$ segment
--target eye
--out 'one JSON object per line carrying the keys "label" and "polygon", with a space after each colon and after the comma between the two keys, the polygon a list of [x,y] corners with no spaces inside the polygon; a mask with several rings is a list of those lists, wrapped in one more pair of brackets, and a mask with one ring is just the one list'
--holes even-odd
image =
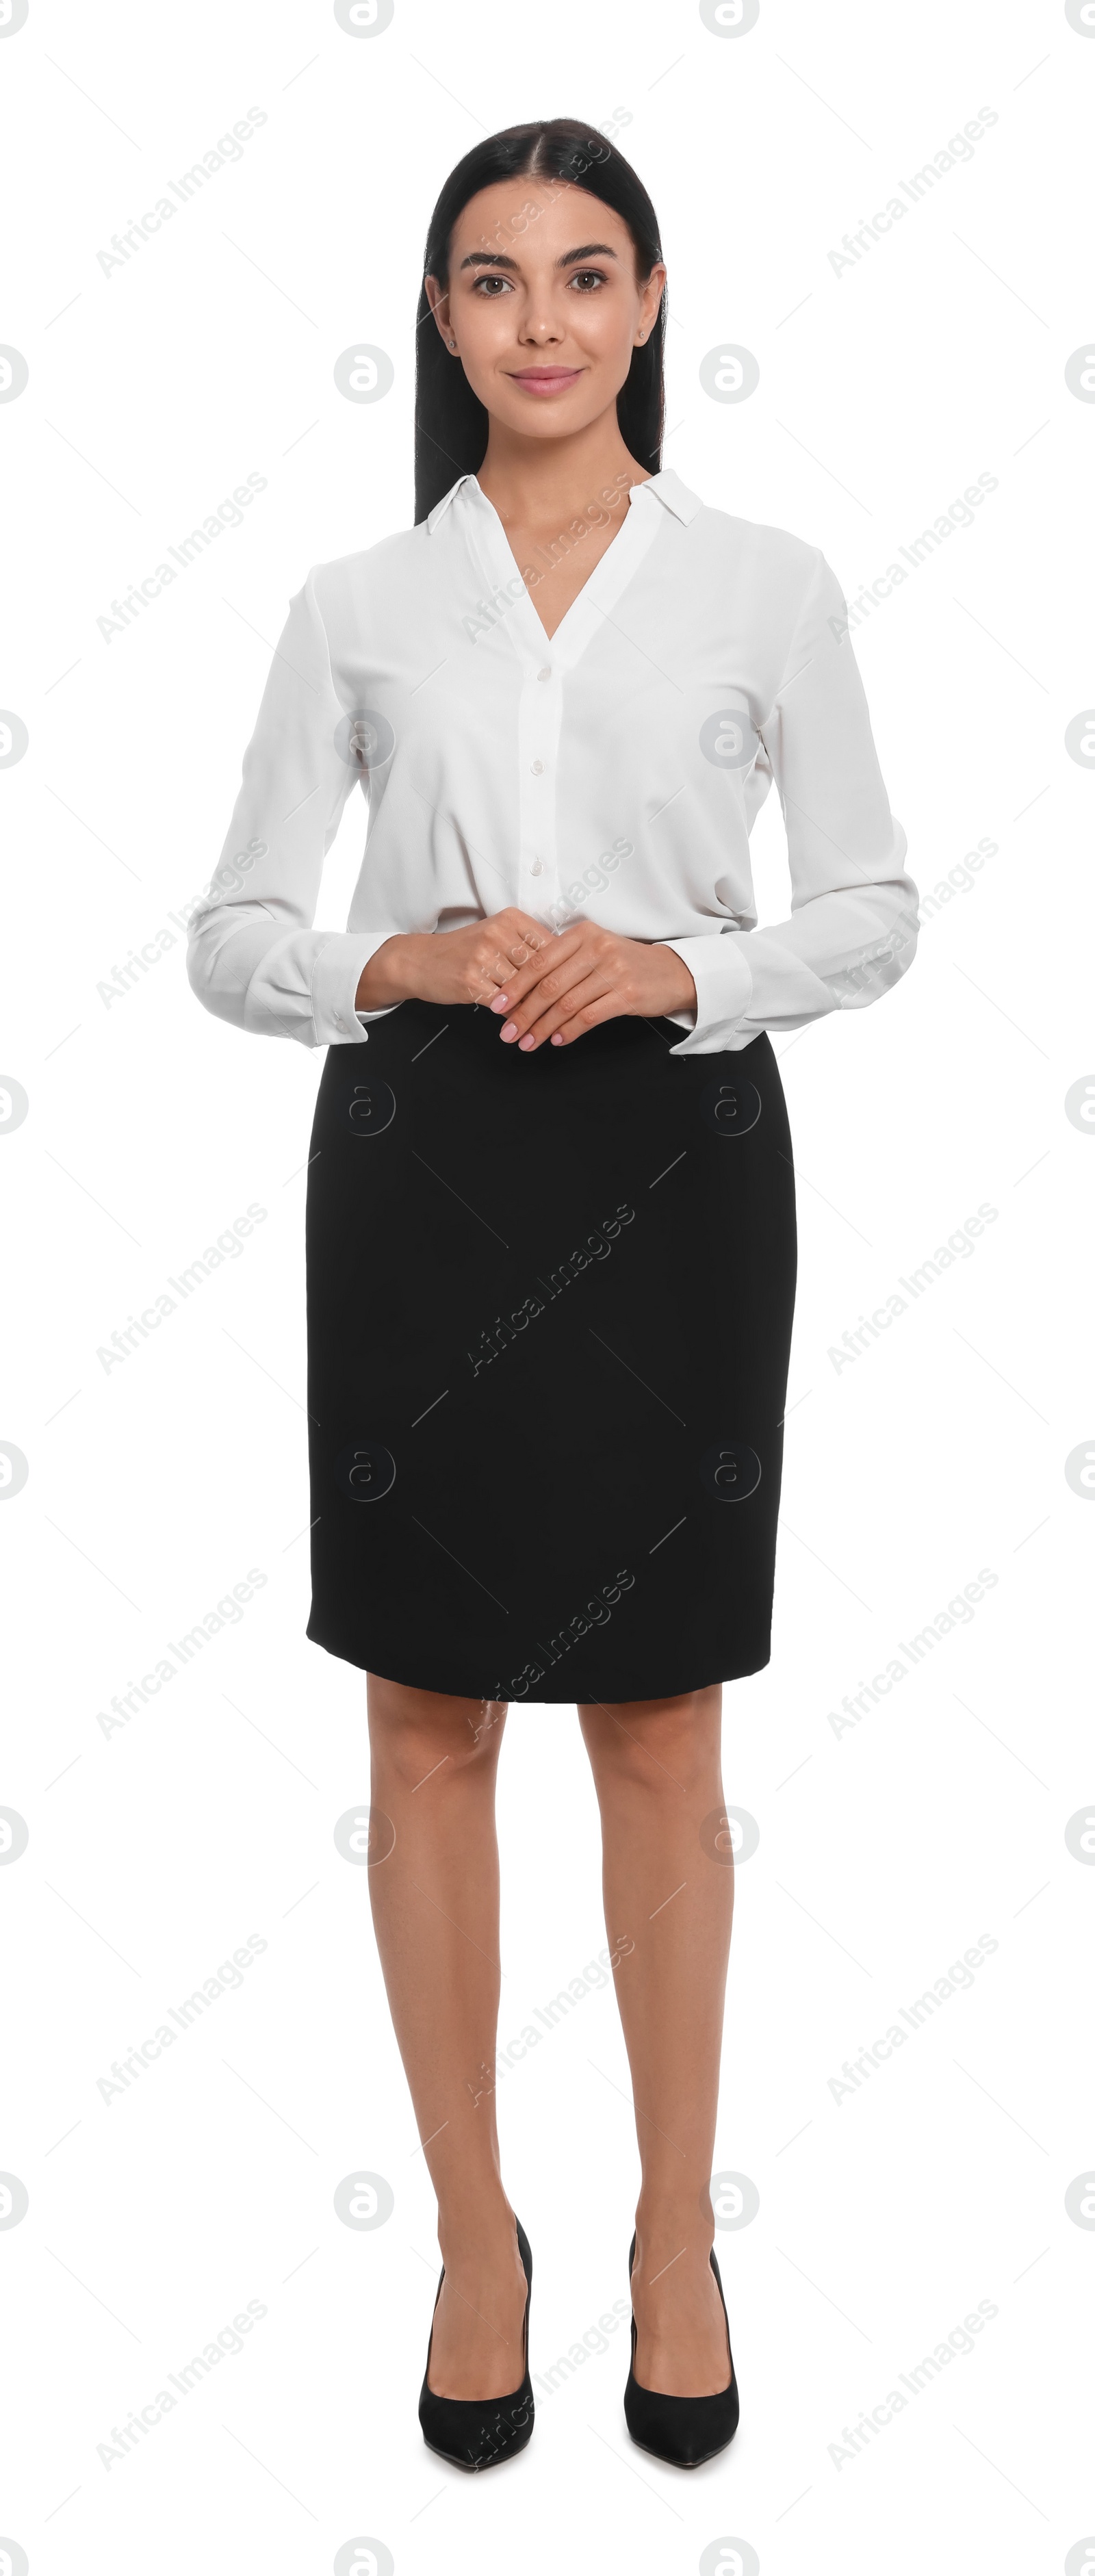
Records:
{"label": "eye", "polygon": [[590,269],[585,269],[574,273],[569,283],[580,287],[582,292],[588,292],[590,283],[595,287],[605,284],[606,280],[606,273]]}
{"label": "eye", "polygon": [[[505,276],[487,274],[477,278],[473,287],[473,293],[478,294],[480,289],[509,288],[510,282]],[[492,295],[488,295],[483,300],[498,300]]]}

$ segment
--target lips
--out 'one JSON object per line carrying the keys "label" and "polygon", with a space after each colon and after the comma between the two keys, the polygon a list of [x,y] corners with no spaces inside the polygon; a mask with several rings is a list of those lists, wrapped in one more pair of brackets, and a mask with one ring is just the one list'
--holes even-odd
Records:
{"label": "lips", "polygon": [[545,369],[535,369],[515,372],[511,380],[528,390],[540,394],[552,393],[564,389],[576,381],[582,370],[569,368],[554,367]]}

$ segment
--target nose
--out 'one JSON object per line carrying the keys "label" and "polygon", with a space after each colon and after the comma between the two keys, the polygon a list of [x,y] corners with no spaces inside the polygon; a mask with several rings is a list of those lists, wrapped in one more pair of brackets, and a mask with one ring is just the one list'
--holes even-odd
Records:
{"label": "nose", "polygon": [[550,318],[543,317],[535,318],[530,315],[521,332],[522,339],[538,347],[544,347],[551,343],[560,341],[564,335]]}

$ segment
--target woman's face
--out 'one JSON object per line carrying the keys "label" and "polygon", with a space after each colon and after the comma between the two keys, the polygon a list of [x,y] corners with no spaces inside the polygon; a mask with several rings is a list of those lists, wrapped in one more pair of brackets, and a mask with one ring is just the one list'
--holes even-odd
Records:
{"label": "woman's face", "polygon": [[494,419],[525,436],[555,438],[581,430],[609,409],[626,379],[639,335],[649,336],[667,273],[659,262],[644,288],[637,283],[634,243],[623,218],[582,188],[560,181],[521,178],[495,184],[472,197],[454,226],[450,247],[450,279],[447,297],[434,276],[425,279],[430,305],[446,343],[455,338],[454,366],[462,362],[472,389]]}

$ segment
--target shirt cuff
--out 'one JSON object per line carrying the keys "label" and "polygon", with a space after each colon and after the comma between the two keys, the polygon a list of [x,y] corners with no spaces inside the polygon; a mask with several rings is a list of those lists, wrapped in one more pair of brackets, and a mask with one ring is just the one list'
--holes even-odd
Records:
{"label": "shirt cuff", "polygon": [[368,1042],[368,1023],[400,1007],[398,1003],[359,1013],[355,1000],[359,980],[370,959],[394,934],[386,930],[376,933],[332,933],[323,944],[316,959],[311,979],[311,1000],[316,1045]]}
{"label": "shirt cuff", "polygon": [[747,1013],[752,996],[752,979],[745,948],[745,934],[728,932],[713,935],[663,940],[658,943],[675,950],[692,975],[698,1001],[690,1033],[670,1050],[673,1054],[715,1052],[750,1042],[738,1035],[739,1025]]}

